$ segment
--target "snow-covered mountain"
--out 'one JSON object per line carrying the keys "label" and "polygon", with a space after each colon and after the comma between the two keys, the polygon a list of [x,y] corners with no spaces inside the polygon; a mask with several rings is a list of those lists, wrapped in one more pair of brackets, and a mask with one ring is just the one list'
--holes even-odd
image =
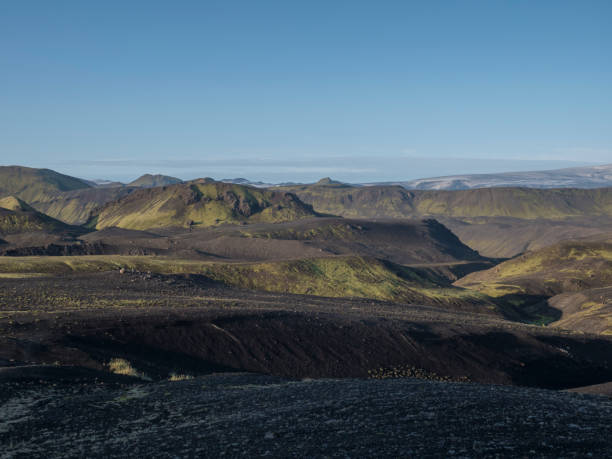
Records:
{"label": "snow-covered mountain", "polygon": [[[385,182],[384,185],[399,185],[409,189],[459,190],[464,189],[498,187],[560,188],[595,188],[612,186],[612,164],[587,167],[569,168],[554,170],[522,172],[495,173],[489,174],[471,174],[426,178],[407,181]],[[380,186],[383,183],[375,183]],[[371,183],[365,185],[375,185]]]}

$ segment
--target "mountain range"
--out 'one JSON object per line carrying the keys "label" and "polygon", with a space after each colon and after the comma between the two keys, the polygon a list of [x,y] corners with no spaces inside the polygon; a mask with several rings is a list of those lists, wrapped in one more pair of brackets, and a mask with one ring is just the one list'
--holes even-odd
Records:
{"label": "mountain range", "polygon": [[[244,185],[245,179],[218,181],[208,178],[185,181],[167,176],[146,174],[129,184],[106,183],[97,184],[48,170],[0,166],[0,248],[5,255],[38,255],[157,256],[188,260],[187,264],[164,261],[147,267],[165,272],[191,270],[203,260],[214,265],[196,270],[224,284],[243,288],[334,296],[356,295],[396,301],[400,299],[496,314],[519,320],[552,320],[561,318],[546,315],[552,304],[563,304],[573,311],[589,297],[588,290],[607,288],[605,278],[589,277],[572,284],[568,278],[553,288],[549,278],[561,279],[578,265],[566,250],[556,250],[557,246],[574,240],[570,253],[595,254],[592,264],[607,269],[608,249],[598,251],[583,241],[612,234],[612,188],[551,188],[499,187],[452,190],[410,190],[398,185],[359,186],[325,178],[314,184],[259,187]],[[607,333],[608,329],[580,319],[575,314],[563,323]],[[531,271],[540,253],[547,253],[542,275]],[[556,302],[555,296],[580,293],[584,296]],[[507,277],[507,273],[528,273],[527,278]]]}
{"label": "mountain range", "polygon": [[[612,164],[603,165],[534,171],[479,174],[468,174],[423,178],[403,181],[354,183],[353,186],[399,186],[411,190],[459,190],[479,188],[508,187],[541,188],[596,188],[612,186]],[[249,180],[244,178],[225,179],[221,181],[261,187],[303,185],[298,183],[279,183],[275,184]]]}

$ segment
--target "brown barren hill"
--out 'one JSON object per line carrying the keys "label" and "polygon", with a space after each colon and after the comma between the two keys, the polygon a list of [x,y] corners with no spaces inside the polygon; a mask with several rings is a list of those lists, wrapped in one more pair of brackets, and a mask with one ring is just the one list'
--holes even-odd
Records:
{"label": "brown barren hill", "polygon": [[458,219],[454,218],[439,217],[440,221],[455,233],[464,243],[478,251],[483,256],[494,258],[511,258],[528,251],[537,250],[554,244],[563,241],[612,232],[612,217],[581,216],[558,219],[522,219],[511,217],[475,217]]}

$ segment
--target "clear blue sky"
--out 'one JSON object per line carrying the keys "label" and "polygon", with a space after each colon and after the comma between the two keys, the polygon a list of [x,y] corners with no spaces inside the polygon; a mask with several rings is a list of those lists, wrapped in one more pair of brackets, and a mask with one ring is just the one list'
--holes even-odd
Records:
{"label": "clear blue sky", "polygon": [[456,173],[562,167],[577,162],[612,163],[612,1],[564,0],[466,1],[313,1],[33,1],[0,1],[0,163],[47,167],[90,178],[104,177],[126,179],[143,172],[161,172],[185,178],[207,175],[219,178],[238,176],[267,180],[308,180],[327,175],[346,180],[387,180]]}

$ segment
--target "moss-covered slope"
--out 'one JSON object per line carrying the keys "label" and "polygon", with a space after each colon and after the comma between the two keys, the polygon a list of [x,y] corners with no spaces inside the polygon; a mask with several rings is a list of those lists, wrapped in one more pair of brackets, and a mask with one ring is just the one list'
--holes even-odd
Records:
{"label": "moss-covered slope", "polygon": [[282,189],[293,192],[305,202],[311,204],[316,211],[351,217],[371,218],[390,217],[397,218],[430,216],[435,217],[513,217],[523,219],[536,219],[540,218],[557,219],[579,216],[612,216],[612,188],[590,189],[552,189],[496,188],[446,191],[432,190],[407,190],[399,186],[373,186],[357,187],[324,182],[310,185],[282,187]]}
{"label": "moss-covered slope", "polygon": [[553,323],[553,325],[564,328],[608,335],[612,335],[612,286],[600,288],[584,290],[580,292],[564,293],[555,296],[548,300],[548,304],[562,313],[561,318],[557,321]]}
{"label": "moss-covered slope", "polygon": [[51,233],[64,232],[75,229],[70,226],[37,211],[23,201],[13,196],[11,196],[0,199],[0,234],[5,236],[15,234],[26,233],[36,231],[42,231]]}
{"label": "moss-covered slope", "polygon": [[98,229],[114,226],[131,229],[146,229],[170,226],[212,226],[226,223],[257,222],[284,222],[317,215],[310,206],[303,203],[293,193],[273,191],[238,185],[218,182],[202,181],[163,187],[137,190],[117,201],[107,204],[93,215],[90,225]]}
{"label": "moss-covered slope", "polygon": [[136,189],[132,187],[109,187],[107,188],[92,188],[63,192],[41,198],[42,199],[29,203],[36,209],[50,216],[68,224],[77,225],[85,224],[93,211],[109,202],[115,201],[127,195]]}
{"label": "moss-covered slope", "polygon": [[506,293],[510,291],[552,296],[559,293],[612,285],[612,240],[603,237],[600,241],[566,241],[535,251],[526,253],[516,258],[504,262],[488,270],[473,273],[459,280],[456,285],[466,286],[495,295],[500,292]]}
{"label": "moss-covered slope", "polygon": [[505,316],[509,313],[499,308],[482,293],[454,287],[431,271],[424,269],[407,268],[387,262],[365,257],[338,257],[255,263],[226,263],[144,256],[103,256],[32,257],[0,257],[0,277],[81,272],[97,272],[101,270],[115,270],[122,268],[166,274],[201,274],[230,286],[264,291],[334,297],[359,297],[408,303],[430,305],[459,310]]}
{"label": "moss-covered slope", "polygon": [[126,186],[130,186],[142,188],[149,188],[172,185],[182,183],[182,180],[175,177],[157,174],[155,175],[149,174],[145,174],[130,183]]}
{"label": "moss-covered slope", "polygon": [[10,195],[15,196],[29,203],[41,200],[58,193],[58,192],[91,188],[91,185],[80,179],[72,177],[47,169],[39,169],[17,166],[0,166],[0,197]]}
{"label": "moss-covered slope", "polygon": [[278,262],[243,264],[213,264],[206,271],[206,275],[230,285],[249,289],[333,297],[360,297],[463,309],[474,312],[501,314],[497,307],[482,294],[445,284],[445,280],[438,277],[430,271],[403,267],[395,264],[371,258],[359,257],[335,257]]}
{"label": "moss-covered slope", "polygon": [[[518,307],[542,316],[547,322],[593,332],[612,332],[612,307],[607,306],[612,300],[607,293],[597,293],[597,289],[605,289],[612,286],[612,236],[599,236],[590,240],[565,241],[536,251],[527,253],[485,271],[474,272],[457,281],[454,285],[478,291],[488,296],[504,301],[512,302]],[[596,311],[599,323],[589,319],[588,325],[584,320]]]}

